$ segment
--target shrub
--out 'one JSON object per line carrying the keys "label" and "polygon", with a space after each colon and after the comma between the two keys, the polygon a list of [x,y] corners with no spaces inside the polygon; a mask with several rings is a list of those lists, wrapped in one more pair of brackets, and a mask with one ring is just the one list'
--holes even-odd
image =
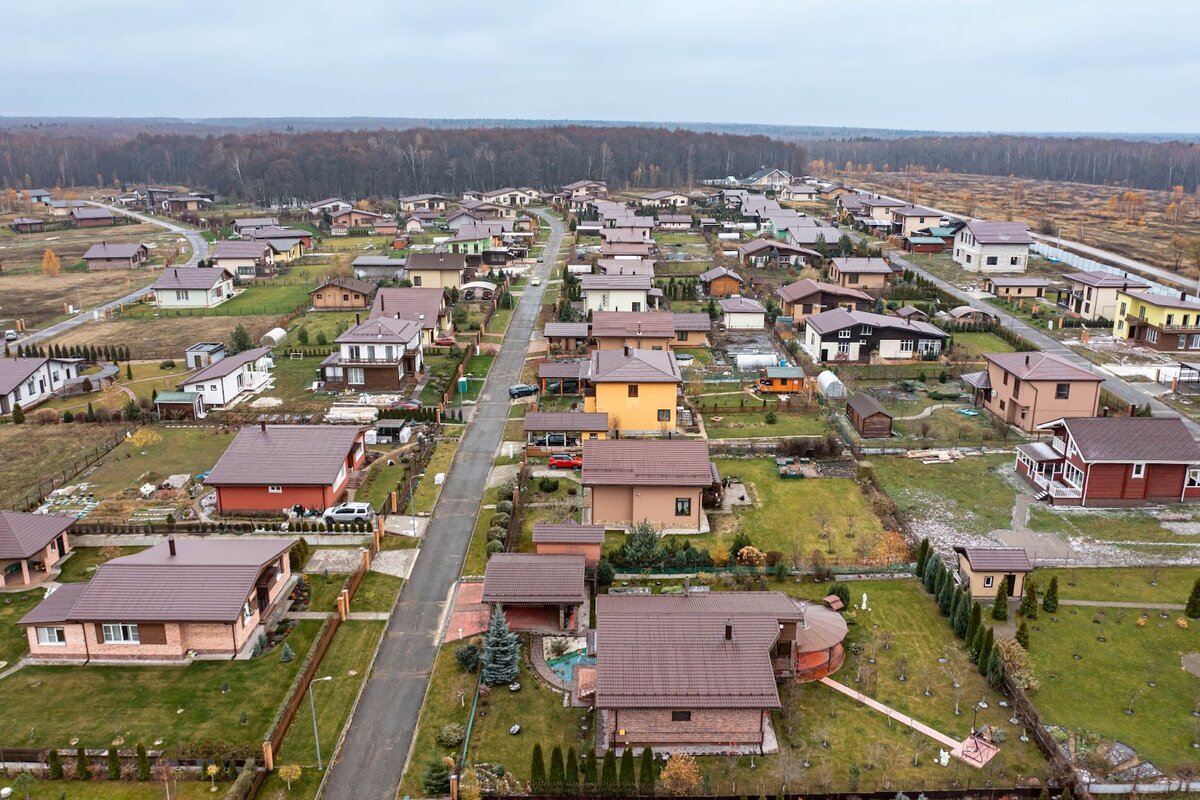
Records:
{"label": "shrub", "polygon": [[461,745],[465,736],[465,729],[461,724],[453,723],[449,723],[441,727],[438,731],[436,738],[437,743],[442,746],[448,748],[453,748]]}
{"label": "shrub", "polygon": [[63,776],[63,769],[57,748],[52,748],[49,750],[47,763],[48,767],[48,775],[50,780],[62,780]]}
{"label": "shrub", "polygon": [[121,776],[121,770],[119,753],[116,747],[110,745],[107,754],[107,776],[108,780],[119,780]]}
{"label": "shrub", "polygon": [[509,513],[499,512],[492,516],[489,522],[489,527],[496,527],[507,528],[511,519]]}
{"label": "shrub", "polygon": [[559,487],[559,480],[555,478],[545,477],[540,479],[538,486],[543,493],[554,493]]}
{"label": "shrub", "polygon": [[504,551],[504,545],[502,541],[495,540],[487,542],[486,551],[490,555]]}
{"label": "shrub", "polygon": [[[598,563],[596,575],[597,581],[601,586],[606,586],[611,585],[615,577],[614,571],[610,562],[606,559],[602,558]],[[702,575],[701,580],[706,576]]]}
{"label": "shrub", "polygon": [[84,747],[81,746],[76,748],[76,759],[75,778],[78,780],[90,780],[91,776],[88,759]]}
{"label": "shrub", "polygon": [[830,594],[837,596],[842,602],[845,607],[849,608],[850,602],[850,591],[848,586],[844,583],[840,582],[835,582],[829,590]]}
{"label": "shrub", "polygon": [[490,541],[502,541],[505,537],[507,533],[506,529],[498,526],[491,526],[487,532],[487,539]]}
{"label": "shrub", "polygon": [[1043,597],[1043,610],[1049,613],[1053,613],[1057,611],[1058,605],[1058,577],[1052,576],[1046,592]]}
{"label": "shrub", "polygon": [[765,420],[766,424],[770,425],[774,425],[777,423],[778,419],[776,412],[773,410],[767,412],[765,416]]}
{"label": "shrub", "polygon": [[496,504],[496,511],[511,514],[514,508],[513,502],[510,500],[503,500]]}
{"label": "shrub", "polygon": [[288,643],[284,642],[282,646],[279,658],[281,663],[288,663],[295,659],[296,655],[294,651]]}
{"label": "shrub", "polygon": [[467,643],[455,649],[455,659],[463,670],[469,672],[474,672],[478,665],[479,659],[479,649],[477,645],[473,643]]}
{"label": "shrub", "polygon": [[160,369],[164,370],[168,370],[176,368],[176,361],[169,359],[160,362]]}

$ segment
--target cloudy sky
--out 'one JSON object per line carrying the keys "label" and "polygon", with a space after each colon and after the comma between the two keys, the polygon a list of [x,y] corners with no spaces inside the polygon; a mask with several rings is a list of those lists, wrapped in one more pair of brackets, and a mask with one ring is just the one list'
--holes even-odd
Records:
{"label": "cloudy sky", "polygon": [[480,117],[772,123],[946,130],[1200,132],[1200,52],[1193,37],[1200,28],[1200,4],[1186,0],[986,0],[886,3],[832,1],[624,0],[492,3],[439,0],[435,3],[224,0],[195,3],[166,0],[59,0],[53,3],[12,3],[4,9],[4,41],[0,59],[0,116],[222,117],[341,116]]}

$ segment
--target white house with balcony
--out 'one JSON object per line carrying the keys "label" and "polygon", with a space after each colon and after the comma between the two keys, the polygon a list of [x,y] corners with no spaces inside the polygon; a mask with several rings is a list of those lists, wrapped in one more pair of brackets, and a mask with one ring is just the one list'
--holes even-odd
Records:
{"label": "white house with balcony", "polygon": [[222,358],[188,377],[179,386],[180,391],[200,393],[204,407],[213,408],[227,407],[272,386],[273,361],[270,348],[262,347],[248,350]]}
{"label": "white house with balcony", "polygon": [[340,335],[335,341],[339,349],[323,361],[320,368],[327,389],[369,392],[397,392],[408,383],[412,383],[423,368],[422,322],[418,320],[379,317],[359,324]]}

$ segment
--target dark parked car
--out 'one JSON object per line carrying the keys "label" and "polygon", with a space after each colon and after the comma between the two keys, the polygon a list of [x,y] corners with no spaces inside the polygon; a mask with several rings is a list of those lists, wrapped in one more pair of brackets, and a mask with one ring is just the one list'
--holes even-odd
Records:
{"label": "dark parked car", "polygon": [[546,389],[548,393],[556,393],[575,394],[579,393],[579,381],[576,379],[566,379],[562,380],[548,380],[546,384]]}
{"label": "dark parked car", "polygon": [[538,391],[538,387],[527,384],[517,384],[509,387],[508,392],[511,399],[535,395]]}
{"label": "dark parked car", "polygon": [[533,444],[540,447],[568,447],[570,443],[566,434],[558,433],[551,433],[534,440]]}

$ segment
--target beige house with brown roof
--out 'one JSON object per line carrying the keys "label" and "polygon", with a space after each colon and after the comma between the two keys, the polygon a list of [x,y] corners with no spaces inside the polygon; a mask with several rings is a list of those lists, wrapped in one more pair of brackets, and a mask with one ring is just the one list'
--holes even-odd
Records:
{"label": "beige house with brown roof", "polygon": [[1104,378],[1069,362],[1057,355],[1039,352],[985,353],[986,371],[963,375],[963,380],[975,390],[976,399],[987,411],[1005,422],[1029,433],[1034,433],[1039,425],[1065,417],[1092,417],[1098,415],[1101,386]]}
{"label": "beige house with brown roof", "polygon": [[406,265],[407,276],[414,288],[438,288],[447,289],[458,288],[465,280],[464,274],[468,267],[467,254],[459,253],[435,252],[431,253],[414,253],[408,257]]}
{"label": "beige house with brown roof", "polygon": [[715,469],[710,460],[707,442],[702,440],[651,440],[610,439],[584,441],[582,482],[589,495],[585,500],[585,513],[588,523],[627,528],[644,521],[665,532],[695,532],[707,530],[707,520],[702,509],[703,493],[715,483]]}
{"label": "beige house with brown roof", "polygon": [[1021,548],[977,547],[954,547],[958,559],[957,572],[960,584],[968,589],[972,597],[978,599],[995,599],[1002,582],[1007,584],[1005,595],[1011,598],[1023,597],[1025,578],[1033,569],[1025,550]]}

